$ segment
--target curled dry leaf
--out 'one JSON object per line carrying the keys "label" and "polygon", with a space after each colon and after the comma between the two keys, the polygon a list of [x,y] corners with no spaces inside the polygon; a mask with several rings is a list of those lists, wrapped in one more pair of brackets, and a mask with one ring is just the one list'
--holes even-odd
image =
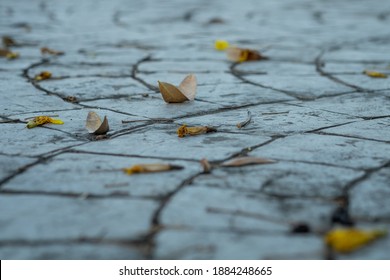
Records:
{"label": "curled dry leaf", "polygon": [[28,120],[27,127],[28,129],[34,128],[34,127],[49,123],[61,125],[65,123],[62,120],[58,119],[54,119],[48,116],[38,116],[36,117],[35,117],[29,121]]}
{"label": "curled dry leaf", "polygon": [[187,136],[185,135],[193,136],[217,131],[215,128],[211,127],[204,126],[188,127],[185,125],[181,125],[177,130],[178,137],[180,137],[181,138]]}
{"label": "curled dry leaf", "polygon": [[182,166],[167,164],[163,164],[157,163],[159,164],[142,164],[134,165],[128,168],[123,168],[122,171],[129,175],[135,174],[138,173],[142,173],[161,172],[175,170],[180,170],[184,168]]}
{"label": "curled dry leaf", "polygon": [[270,159],[255,157],[238,157],[224,162],[220,165],[226,167],[236,167],[248,165],[262,164],[266,164],[275,163],[276,161]]}
{"label": "curled dry leaf", "polygon": [[386,232],[381,230],[360,230],[353,228],[346,229],[335,229],[328,232],[324,238],[326,244],[336,251],[342,253],[349,253],[356,250],[369,243],[381,237],[386,235]]}
{"label": "curled dry leaf", "polygon": [[364,74],[370,77],[375,78],[387,78],[388,76],[389,75],[380,72],[372,71],[365,70],[364,72],[363,70],[363,74]]}
{"label": "curled dry leaf", "polygon": [[160,91],[165,102],[170,103],[181,103],[187,101],[191,101],[195,99],[196,92],[197,86],[197,80],[195,74],[190,74],[185,77],[178,87],[168,83],[158,81]]}
{"label": "curled dry leaf", "polygon": [[37,74],[34,78],[34,80],[38,81],[50,79],[52,77],[52,73],[48,71],[42,71],[41,73]]}
{"label": "curled dry leaf", "polygon": [[0,49],[0,57],[4,57],[8,59],[14,59],[19,57],[19,53],[10,51],[11,50],[5,49]]}
{"label": "curled dry leaf", "polygon": [[64,53],[63,51],[59,51],[51,49],[46,47],[43,47],[39,50],[41,50],[41,54],[46,54],[53,55],[57,56],[65,54]]}
{"label": "curled dry leaf", "polygon": [[105,115],[103,122],[101,120],[97,113],[96,113],[92,111],[88,113],[88,114],[86,122],[86,129],[87,129],[89,133],[93,134],[98,135],[106,134],[109,130],[109,126],[107,117]]}
{"label": "curled dry leaf", "polygon": [[228,59],[231,61],[236,62],[254,61],[258,60],[265,59],[267,58],[263,56],[258,51],[250,49],[246,49],[235,47],[229,47],[226,51]]}

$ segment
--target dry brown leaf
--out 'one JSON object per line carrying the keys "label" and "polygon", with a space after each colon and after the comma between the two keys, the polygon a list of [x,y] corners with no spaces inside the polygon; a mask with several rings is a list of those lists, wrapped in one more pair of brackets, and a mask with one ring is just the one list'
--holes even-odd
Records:
{"label": "dry brown leaf", "polygon": [[266,164],[275,163],[276,161],[270,159],[255,157],[238,157],[224,162],[220,165],[226,167],[236,167],[248,165],[262,164]]}
{"label": "dry brown leaf", "polygon": [[5,47],[8,48],[8,47],[17,45],[15,41],[12,37],[7,36],[3,36],[2,38],[2,42]]}
{"label": "dry brown leaf", "polygon": [[195,74],[190,74],[185,77],[178,87],[175,86],[169,83],[162,82],[158,81],[160,91],[165,102],[170,103],[181,103],[186,101],[190,101],[194,100],[196,93],[197,82]]}
{"label": "dry brown leaf", "polygon": [[57,56],[65,54],[64,53],[63,51],[59,51],[51,49],[46,47],[43,47],[39,50],[41,50],[41,54],[46,54],[53,55]]}
{"label": "dry brown leaf", "polygon": [[188,127],[185,125],[181,125],[177,130],[178,137],[182,138],[186,136],[186,135],[193,136],[217,131],[215,128],[211,127],[204,126]]}
{"label": "dry brown leaf", "polygon": [[195,75],[193,74],[189,74],[189,75],[185,77],[178,87],[178,89],[189,99],[187,100],[193,101],[195,98],[197,87],[197,80]]}
{"label": "dry brown leaf", "polygon": [[41,73],[37,74],[34,78],[34,80],[38,81],[50,79],[52,77],[52,73],[48,71],[42,71]]}
{"label": "dry brown leaf", "polygon": [[159,164],[142,164],[134,165],[128,168],[124,168],[122,169],[126,174],[131,175],[137,173],[142,173],[159,172],[184,169],[183,168],[182,166],[167,164],[163,164],[157,163]]}
{"label": "dry brown leaf", "polygon": [[95,112],[92,111],[88,113],[88,114],[86,122],[86,129],[87,129],[89,133],[97,135],[106,134],[109,130],[109,126],[107,117],[105,115],[103,122],[102,122],[100,118]]}
{"label": "dry brown leaf", "polygon": [[0,57],[5,57],[9,59],[14,59],[19,57],[19,53],[10,51],[11,50],[5,49],[0,49]]}
{"label": "dry brown leaf", "polygon": [[258,51],[250,49],[246,49],[235,47],[229,47],[226,51],[228,59],[234,62],[254,61],[257,60],[265,59],[267,57],[262,56]]}
{"label": "dry brown leaf", "polygon": [[79,101],[78,100],[77,97],[73,96],[66,96],[68,97],[64,97],[63,100],[71,103],[75,103]]}
{"label": "dry brown leaf", "polygon": [[380,72],[372,71],[365,70],[364,72],[363,70],[363,74],[364,74],[370,77],[375,78],[387,78],[388,76],[389,75]]}
{"label": "dry brown leaf", "polygon": [[206,158],[202,158],[204,159],[201,159],[200,163],[203,168],[203,172],[206,173],[210,173],[210,172],[212,168],[212,166]]}

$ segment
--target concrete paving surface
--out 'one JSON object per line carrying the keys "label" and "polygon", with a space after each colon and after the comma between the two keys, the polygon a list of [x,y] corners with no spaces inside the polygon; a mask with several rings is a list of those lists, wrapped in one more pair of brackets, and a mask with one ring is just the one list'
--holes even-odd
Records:
{"label": "concrete paving surface", "polygon": [[[324,235],[331,229],[354,226],[359,229],[390,230],[390,78],[373,78],[362,73],[365,69],[390,75],[390,1],[295,0],[285,1],[205,1],[97,0],[75,1],[21,1],[1,0],[0,5],[0,36],[10,36],[14,42],[4,41],[11,51],[20,53],[17,59],[0,58],[0,259],[390,259],[390,235],[348,254],[337,253],[324,245]],[[199,82],[195,101],[178,104],[165,104],[157,87],[157,80],[177,84],[189,73],[195,73]],[[269,59],[242,63],[229,63],[225,53],[214,49],[215,39],[223,39],[236,46],[258,50]],[[120,168],[146,163],[170,163],[184,168],[167,172],[126,175]],[[85,122],[89,110],[108,117],[110,129],[106,136],[95,137],[86,131]],[[259,157],[274,160],[272,164],[224,167],[221,162],[241,156]],[[211,126],[217,129],[215,133],[179,138],[175,131],[183,124],[190,126]],[[40,115],[56,115],[64,121],[63,125],[48,124],[27,130],[25,119]],[[37,82],[33,77],[43,71],[51,71],[52,78]],[[41,47],[66,52],[62,55],[40,54]],[[200,162],[205,157],[212,166],[211,172],[205,173]],[[248,110],[252,116],[250,123],[240,129],[235,126],[247,118]]]}

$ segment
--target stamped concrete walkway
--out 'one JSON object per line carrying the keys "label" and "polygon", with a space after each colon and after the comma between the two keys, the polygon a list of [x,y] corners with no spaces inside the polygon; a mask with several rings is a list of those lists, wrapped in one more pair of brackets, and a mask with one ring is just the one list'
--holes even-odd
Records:
{"label": "stamped concrete walkway", "polygon": [[[365,69],[390,74],[390,1],[314,1],[310,0],[268,1],[132,1],[21,1],[1,0],[0,5],[0,36],[11,36],[17,44],[10,49],[21,54],[17,60],[0,59],[0,259],[369,259],[390,259],[390,237],[383,238],[351,254],[336,254],[325,247],[323,240],[324,233],[333,228],[352,224],[361,229],[390,229],[390,78],[375,79],[362,74]],[[178,84],[188,72],[198,77],[198,94],[195,101],[176,105],[164,103],[156,87],[158,80]],[[228,62],[224,53],[213,50],[214,39],[225,39],[235,45],[261,50],[270,60],[237,64]],[[184,169],[170,172],[129,176],[117,170],[135,164],[161,162],[182,165]],[[88,134],[84,126],[87,113],[92,110],[108,118],[111,129],[106,138],[98,139]],[[278,161],[273,164],[228,168],[218,166],[222,161],[243,155],[263,157]],[[217,128],[219,132],[193,137],[177,138],[176,129],[184,123],[188,125],[209,125]],[[39,115],[56,115],[66,123],[27,129],[24,119]],[[65,55],[56,57],[40,55],[41,46],[63,51]],[[204,174],[199,161],[206,157],[215,167],[210,174]],[[42,71],[52,71],[53,79],[37,82],[32,78]],[[245,119],[249,110],[253,120],[241,130],[235,125]]]}

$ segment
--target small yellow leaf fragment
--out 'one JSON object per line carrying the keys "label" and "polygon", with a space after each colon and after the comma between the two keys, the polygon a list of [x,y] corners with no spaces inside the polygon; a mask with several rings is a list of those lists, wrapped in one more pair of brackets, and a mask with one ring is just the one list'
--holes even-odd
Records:
{"label": "small yellow leaf fragment", "polygon": [[229,47],[229,43],[227,41],[223,40],[216,40],[214,45],[216,50],[220,51],[224,51],[225,50]]}
{"label": "small yellow leaf fragment", "polygon": [[58,119],[54,119],[48,116],[38,116],[36,117],[35,117],[27,123],[27,128],[34,128],[34,127],[49,123],[61,125],[65,123],[62,120]]}
{"label": "small yellow leaf fragment", "polygon": [[167,164],[162,164],[158,163],[156,164],[142,164],[134,165],[128,168],[123,168],[122,171],[127,174],[130,175],[140,173],[165,172],[163,171],[179,170],[184,168],[182,166]]}
{"label": "small yellow leaf fragment", "polygon": [[187,127],[186,125],[182,125],[177,129],[177,133],[178,137],[182,138],[186,136],[186,135],[193,136],[218,131],[214,128],[205,126]]}
{"label": "small yellow leaf fragment", "polygon": [[370,77],[375,78],[387,78],[388,76],[389,75],[379,72],[366,70],[362,72],[364,73],[362,74],[364,74]]}
{"label": "small yellow leaf fragment", "polygon": [[381,237],[386,235],[386,232],[381,230],[360,230],[353,228],[347,229],[335,229],[328,232],[324,238],[326,244],[336,251],[340,253],[349,253],[356,250],[373,241]]}
{"label": "small yellow leaf fragment", "polygon": [[37,81],[39,81],[49,79],[51,78],[52,74],[52,73],[48,71],[44,71],[38,74],[33,78]]}

